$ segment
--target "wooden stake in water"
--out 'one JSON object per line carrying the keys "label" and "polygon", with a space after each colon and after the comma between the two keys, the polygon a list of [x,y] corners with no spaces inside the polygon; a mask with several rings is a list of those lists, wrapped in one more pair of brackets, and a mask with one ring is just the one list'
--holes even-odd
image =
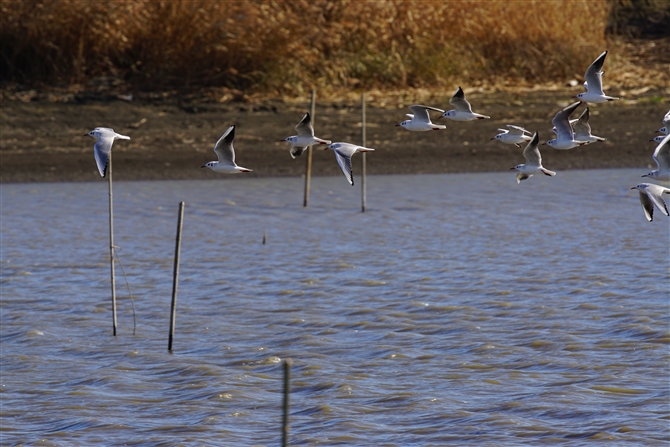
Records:
{"label": "wooden stake in water", "polygon": [[177,229],[173,277],[173,287],[171,307],[170,324],[168,351],[172,351],[173,338],[175,330],[176,314],[176,306],[180,258],[180,254],[184,209],[184,202],[182,201],[179,206],[179,212]]}
{"label": "wooden stake in water", "polygon": [[112,176],[112,154],[110,150],[107,170],[109,193],[109,219],[110,241],[110,255],[111,277],[112,304],[113,322],[113,335],[117,336],[117,314],[116,301],[115,278],[114,251],[113,226],[113,199]]}
{"label": "wooden stake in water", "polygon": [[[362,152],[362,167],[361,171],[362,175],[362,183],[361,181],[362,189],[362,212],[366,212],[366,152]],[[362,146],[366,148],[366,105],[365,92],[362,92],[361,96],[362,108],[362,114],[361,118],[362,128]]]}
{"label": "wooden stake in water", "polygon": [[[306,168],[305,179],[304,199],[303,206],[307,208],[309,200],[311,177],[312,165],[312,159],[313,155],[312,146],[309,146],[307,150]],[[315,103],[315,99],[316,91],[313,89],[311,92],[310,114],[312,125],[314,124]]]}
{"label": "wooden stake in water", "polygon": [[284,379],[283,402],[282,434],[282,447],[288,447],[289,422],[289,406],[290,384],[290,369],[292,365],[292,360],[289,358],[287,358],[284,363]]}

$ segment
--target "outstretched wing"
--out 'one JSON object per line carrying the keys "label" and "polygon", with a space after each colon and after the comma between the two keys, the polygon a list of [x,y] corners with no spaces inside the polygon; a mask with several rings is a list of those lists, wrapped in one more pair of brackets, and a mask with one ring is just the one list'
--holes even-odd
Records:
{"label": "outstretched wing", "polygon": [[449,103],[454,106],[457,111],[468,112],[472,113],[472,109],[470,103],[466,99],[463,90],[459,85],[458,89],[454,95],[450,100]]}
{"label": "outstretched wing", "polygon": [[297,132],[299,137],[314,137],[314,131],[310,115],[309,113],[306,113],[300,123],[297,124],[295,128]]}
{"label": "outstretched wing", "polygon": [[344,175],[347,180],[352,186],[354,185],[351,155],[344,154],[337,149],[333,149],[338,163]]}
{"label": "outstretched wing", "polygon": [[235,134],[235,126],[233,125],[228,128],[220,138],[215,145],[214,150],[217,155],[219,163],[222,163],[235,165],[235,155],[233,146],[233,142]]}

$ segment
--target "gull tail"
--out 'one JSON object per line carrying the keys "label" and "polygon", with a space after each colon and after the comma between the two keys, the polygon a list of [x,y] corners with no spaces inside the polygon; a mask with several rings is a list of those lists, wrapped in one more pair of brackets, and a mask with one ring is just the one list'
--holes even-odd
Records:
{"label": "gull tail", "polygon": [[545,175],[550,176],[555,176],[556,174],[556,172],[548,170],[549,169],[541,168],[541,170]]}
{"label": "gull tail", "polygon": [[114,138],[116,139],[129,140],[130,138],[130,137],[119,134],[115,134]]}

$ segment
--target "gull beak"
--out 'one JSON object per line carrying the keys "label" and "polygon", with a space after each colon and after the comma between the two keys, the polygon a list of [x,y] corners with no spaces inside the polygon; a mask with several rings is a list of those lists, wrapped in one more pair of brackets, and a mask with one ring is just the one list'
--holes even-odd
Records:
{"label": "gull beak", "polygon": [[490,140],[494,140],[496,138],[494,137],[492,138],[490,138]]}
{"label": "gull beak", "polygon": [[203,165],[202,167],[201,165],[201,168],[205,168],[206,166],[207,165]]}
{"label": "gull beak", "polygon": [[399,124],[395,124],[395,127],[399,127],[401,125]]}
{"label": "gull beak", "polygon": [[510,168],[510,170],[514,170],[517,168],[514,167],[512,168]]}
{"label": "gull beak", "polygon": [[546,145],[546,143],[541,143],[541,145]]}
{"label": "gull beak", "polygon": [[629,189],[633,190],[631,189],[636,189],[636,187],[633,187]]}

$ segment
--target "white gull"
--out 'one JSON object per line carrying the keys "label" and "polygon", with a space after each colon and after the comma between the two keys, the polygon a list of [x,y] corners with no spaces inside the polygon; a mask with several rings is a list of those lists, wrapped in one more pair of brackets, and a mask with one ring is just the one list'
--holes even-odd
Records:
{"label": "white gull", "polygon": [[601,103],[620,99],[614,97],[608,96],[604,94],[602,84],[602,76],[604,73],[602,69],[608,51],[605,51],[593,61],[591,65],[587,69],[584,77],[585,79],[584,86],[588,91],[575,96],[582,101],[592,103]]}
{"label": "white gull", "polygon": [[99,172],[102,177],[105,177],[107,170],[111,151],[114,140],[118,139],[129,140],[130,137],[118,134],[111,128],[97,127],[86,135],[97,138],[97,141],[94,145],[94,156]]}
{"label": "white gull", "polygon": [[527,142],[531,140],[530,132],[523,128],[515,125],[507,124],[506,126],[510,130],[504,129],[497,129],[503,133],[501,133],[494,136],[491,140],[498,140],[506,144],[513,144],[519,147],[521,143]]}
{"label": "white gull", "polygon": [[294,127],[298,133],[296,136],[291,136],[281,141],[284,142],[289,142],[290,146],[289,153],[294,160],[298,155],[299,156],[310,146],[317,144],[330,144],[331,140],[324,140],[314,136],[314,129],[311,120],[310,114],[306,113],[301,121]]}
{"label": "white gull", "polygon": [[446,112],[439,118],[448,118],[455,121],[469,121],[479,119],[487,119],[491,117],[472,112],[471,104],[466,100],[465,95],[461,87],[458,87],[457,91],[448,102],[456,108]]}
{"label": "white gull", "polygon": [[557,173],[546,169],[542,166],[542,161],[540,152],[538,148],[539,137],[537,131],[531,139],[531,140],[523,150],[523,155],[527,162],[516,166],[510,169],[519,171],[516,177],[517,183],[527,179],[533,175],[536,174],[542,173],[548,176],[555,176]]}
{"label": "white gull", "polygon": [[639,192],[639,196],[645,216],[650,223],[653,219],[654,204],[664,214],[667,216],[670,215],[666,204],[663,199],[662,194],[670,194],[670,189],[659,185],[647,183],[642,183],[630,189],[637,189]]}
{"label": "white gull", "polygon": [[227,129],[217,142],[214,148],[214,151],[217,155],[219,161],[211,161],[200,167],[204,168],[206,167],[216,172],[230,174],[237,174],[241,172],[252,172],[252,170],[238,166],[235,162],[235,155],[233,146],[233,142],[235,134],[235,126],[233,125]]}
{"label": "white gull", "polygon": [[447,126],[434,124],[431,121],[428,110],[444,113],[444,110],[428,106],[420,105],[412,105],[409,107],[413,114],[405,114],[411,120],[406,120],[396,125],[396,127],[400,126],[410,131],[424,131],[445,129]]}
{"label": "white gull", "polygon": [[352,157],[355,152],[365,152],[374,151],[374,149],[343,142],[337,142],[329,145],[324,150],[330,149],[334,151],[337,161],[346,179],[352,186],[354,185],[352,165]]}

